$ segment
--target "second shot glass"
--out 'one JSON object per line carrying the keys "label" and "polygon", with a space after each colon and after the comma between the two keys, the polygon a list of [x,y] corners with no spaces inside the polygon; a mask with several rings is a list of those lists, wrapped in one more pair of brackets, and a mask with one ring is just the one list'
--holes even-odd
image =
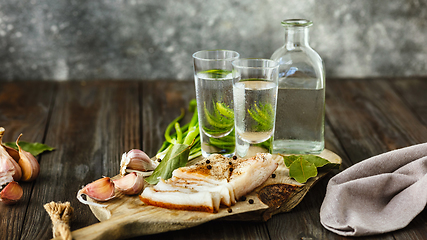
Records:
{"label": "second shot glass", "polygon": [[275,61],[267,59],[239,59],[232,62],[233,68],[233,87],[236,145],[236,152],[239,157],[246,158],[253,156],[258,152],[271,152],[272,137],[275,129],[275,120],[278,84],[278,70],[279,64]]}

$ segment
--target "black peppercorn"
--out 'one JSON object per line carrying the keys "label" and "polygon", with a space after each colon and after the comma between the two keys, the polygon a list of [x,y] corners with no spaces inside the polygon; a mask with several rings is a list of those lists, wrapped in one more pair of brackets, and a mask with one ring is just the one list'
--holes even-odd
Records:
{"label": "black peppercorn", "polygon": [[270,177],[275,178],[276,176],[276,174],[272,174],[272,176]]}
{"label": "black peppercorn", "polygon": [[240,199],[240,201],[245,201],[246,199],[245,195],[244,197],[243,195]]}
{"label": "black peppercorn", "polygon": [[229,162],[229,165],[232,165],[232,162]]}
{"label": "black peppercorn", "polygon": [[206,163],[209,164],[210,162],[210,160],[206,160]]}
{"label": "black peppercorn", "polygon": [[253,204],[254,202],[254,200],[253,199],[249,199],[248,203],[249,201],[249,204]]}
{"label": "black peppercorn", "polygon": [[237,158],[237,156],[233,156],[233,159],[236,160]]}
{"label": "black peppercorn", "polygon": [[229,171],[232,172],[233,170],[233,168],[229,168]]}
{"label": "black peppercorn", "polygon": [[212,169],[212,166],[210,165],[208,165],[207,168],[207,169],[211,170],[209,169]]}
{"label": "black peppercorn", "polygon": [[233,211],[231,210],[233,209],[229,208],[227,209],[228,213],[231,213]]}
{"label": "black peppercorn", "polygon": [[156,160],[159,162],[163,161],[159,158]]}

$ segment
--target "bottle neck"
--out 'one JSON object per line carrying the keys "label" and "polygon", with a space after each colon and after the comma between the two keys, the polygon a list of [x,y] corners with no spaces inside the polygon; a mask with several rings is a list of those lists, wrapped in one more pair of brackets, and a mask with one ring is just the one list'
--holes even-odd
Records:
{"label": "bottle neck", "polygon": [[309,47],[309,31],[308,27],[288,27],[290,28],[285,28],[285,47],[288,49],[293,49],[303,47]]}

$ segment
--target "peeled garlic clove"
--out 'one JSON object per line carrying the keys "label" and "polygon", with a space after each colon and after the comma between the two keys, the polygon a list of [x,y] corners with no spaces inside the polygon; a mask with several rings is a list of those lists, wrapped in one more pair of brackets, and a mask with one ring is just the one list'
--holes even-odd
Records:
{"label": "peeled garlic clove", "polygon": [[77,199],[84,204],[86,204],[101,207],[106,207],[106,205],[99,204],[92,202],[87,202],[89,201],[83,199],[81,195],[85,195],[97,201],[107,201],[113,198],[115,194],[115,189],[114,184],[109,177],[106,177],[99,179],[87,185],[77,192]]}
{"label": "peeled garlic clove", "polygon": [[0,193],[0,201],[1,201],[6,204],[13,204],[20,200],[22,198],[23,194],[23,190],[22,188],[17,182],[13,181],[12,180]]}
{"label": "peeled garlic clove", "polygon": [[5,129],[2,127],[0,127],[0,190],[2,185],[12,181],[13,180],[18,181],[21,179],[22,173],[21,168],[17,162],[11,157],[3,146],[2,143],[2,139]]}
{"label": "peeled garlic clove", "polygon": [[143,172],[150,171],[154,170],[158,165],[159,163],[156,161],[151,160],[148,155],[144,152],[140,150],[136,149],[132,149],[127,153],[122,154],[121,165],[120,173],[123,177],[126,173],[127,169],[131,170],[135,170]]}
{"label": "peeled garlic clove", "polygon": [[133,195],[138,194],[143,190],[144,186],[144,179],[142,175],[134,172],[131,173],[124,176],[119,179],[113,181],[117,190],[127,195]]}
{"label": "peeled garlic clove", "polygon": [[22,150],[22,149],[19,145],[19,141],[22,135],[23,134],[20,134],[16,141],[16,145],[18,146],[20,159],[19,159],[18,163],[21,168],[22,172],[22,176],[21,181],[24,181],[29,182],[34,180],[38,177],[40,170],[40,166],[36,158],[30,153],[26,151]]}

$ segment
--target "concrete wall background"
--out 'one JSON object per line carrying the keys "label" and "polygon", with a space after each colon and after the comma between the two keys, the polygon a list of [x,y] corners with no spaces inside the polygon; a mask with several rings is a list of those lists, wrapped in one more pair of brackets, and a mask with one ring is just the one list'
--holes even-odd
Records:
{"label": "concrete wall background", "polygon": [[192,79],[192,53],[204,49],[230,49],[238,51],[242,57],[256,57],[269,58],[274,51],[283,44],[283,31],[280,21],[287,18],[308,18],[314,21],[310,34],[310,45],[318,51],[326,63],[327,77],[332,77],[427,76],[427,0],[287,0],[214,0],[43,0],[0,0],[0,81],[27,80],[80,80],[103,79],[174,79],[178,80]]}

